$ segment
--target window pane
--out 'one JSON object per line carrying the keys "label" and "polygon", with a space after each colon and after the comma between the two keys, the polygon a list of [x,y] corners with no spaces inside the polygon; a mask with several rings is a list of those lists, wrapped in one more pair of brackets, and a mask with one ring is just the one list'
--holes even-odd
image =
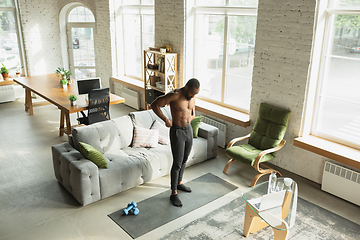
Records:
{"label": "window pane", "polygon": [[142,0],[142,5],[154,5],[154,0]]}
{"label": "window pane", "polygon": [[360,104],[351,103],[336,99],[326,97],[322,97],[321,100],[320,110],[318,114],[318,119],[316,128],[319,132],[324,133],[338,139],[358,145],[360,145]]}
{"label": "window pane", "polygon": [[71,28],[72,45],[73,49],[74,65],[77,66],[95,66],[95,59],[94,42],[93,29],[91,28]]}
{"label": "window pane", "polygon": [[135,76],[140,78],[142,77],[141,70],[141,63],[142,55],[140,25],[140,15],[126,15],[124,19],[124,36],[127,36],[124,38],[125,44],[125,71],[127,76]]}
{"label": "window pane", "polygon": [[360,0],[332,0],[334,8],[335,7],[341,7],[339,8],[346,7],[360,7]]}
{"label": "window pane", "polygon": [[140,5],[140,0],[123,0],[123,5]]}
{"label": "window pane", "polygon": [[14,11],[0,11],[0,40],[1,38],[0,47],[0,67],[2,62],[11,72],[15,72],[15,70],[20,69],[21,63],[20,64],[19,49],[17,39],[17,32],[15,22]]}
{"label": "window pane", "polygon": [[84,7],[76,7],[69,13],[68,22],[95,22],[94,16],[93,16],[92,12],[88,9]]}
{"label": "window pane", "polygon": [[230,0],[229,5],[235,6],[233,5],[242,6],[256,6],[257,8],[258,4],[258,0]]}
{"label": "window pane", "polygon": [[226,0],[196,0],[196,5],[201,6],[221,6],[226,4]]}
{"label": "window pane", "polygon": [[328,49],[323,62],[324,67],[321,84],[321,88],[318,103],[319,107],[315,129],[317,132],[350,142],[355,142],[360,145],[359,139],[354,139],[353,135],[359,136],[360,130],[360,80],[359,76],[360,56],[360,36],[359,30],[360,20],[359,16],[353,15],[333,15],[331,19],[331,27],[328,42]]}
{"label": "window pane", "polygon": [[154,24],[154,15],[143,15],[143,37],[144,45],[143,43],[144,49],[148,49],[150,47],[154,47],[155,43]]}
{"label": "window pane", "polygon": [[229,18],[229,31],[228,44],[227,67],[225,84],[226,84],[224,99],[224,103],[231,105],[247,110],[250,110],[250,103],[251,85],[254,54],[254,48],[256,29],[256,16],[233,16]]}
{"label": "window pane", "polygon": [[0,0],[0,6],[14,6],[13,1],[11,0]]}
{"label": "window pane", "polygon": [[201,83],[201,88],[198,96],[206,97],[217,101],[221,101],[222,77],[222,65],[224,41],[224,16],[206,15],[200,15],[197,17],[196,42],[195,71],[195,75]]}

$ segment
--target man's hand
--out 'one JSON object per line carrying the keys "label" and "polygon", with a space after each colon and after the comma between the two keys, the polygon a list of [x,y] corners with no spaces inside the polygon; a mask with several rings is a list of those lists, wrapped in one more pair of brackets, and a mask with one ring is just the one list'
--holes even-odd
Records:
{"label": "man's hand", "polygon": [[172,122],[167,118],[166,117],[166,122],[165,123],[166,127],[170,127],[168,128],[172,127]]}

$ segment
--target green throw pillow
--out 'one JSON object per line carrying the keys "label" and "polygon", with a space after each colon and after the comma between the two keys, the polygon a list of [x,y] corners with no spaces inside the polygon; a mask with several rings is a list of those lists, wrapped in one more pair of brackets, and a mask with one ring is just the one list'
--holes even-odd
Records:
{"label": "green throw pillow", "polygon": [[108,168],[107,162],[103,155],[97,149],[90,145],[82,142],[79,142],[80,148],[80,152],[88,159],[94,163],[100,168]]}
{"label": "green throw pillow", "polygon": [[197,117],[196,117],[191,121],[191,125],[193,130],[193,137],[196,138],[198,137],[198,134],[199,126],[202,120],[203,116],[199,116]]}

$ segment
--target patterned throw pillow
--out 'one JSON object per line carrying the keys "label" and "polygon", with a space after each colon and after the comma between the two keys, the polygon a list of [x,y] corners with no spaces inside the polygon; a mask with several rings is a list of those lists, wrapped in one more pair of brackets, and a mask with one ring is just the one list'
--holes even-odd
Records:
{"label": "patterned throw pillow", "polygon": [[169,134],[169,128],[167,127],[163,124],[156,120],[155,120],[152,125],[150,129],[155,129],[159,130],[159,143],[162,144],[166,145],[170,143]]}
{"label": "patterned throw pillow", "polygon": [[97,149],[90,145],[82,142],[79,142],[79,147],[80,151],[85,157],[94,163],[100,168],[108,168],[107,162],[105,158]]}
{"label": "patterned throw pillow", "polygon": [[157,147],[159,139],[159,130],[142,128],[142,127],[135,126],[134,131],[133,143],[132,147]]}

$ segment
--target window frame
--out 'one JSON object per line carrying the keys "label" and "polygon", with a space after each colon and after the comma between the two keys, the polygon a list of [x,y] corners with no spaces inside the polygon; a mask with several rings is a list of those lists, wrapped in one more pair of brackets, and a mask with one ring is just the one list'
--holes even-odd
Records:
{"label": "window frame", "polygon": [[225,77],[228,73],[227,64],[228,66],[228,52],[229,22],[229,17],[236,16],[253,16],[257,17],[258,6],[237,6],[229,5],[229,0],[226,0],[226,5],[222,6],[199,6],[195,4],[195,1],[190,1],[187,5],[187,11],[186,54],[190,56],[186,58],[187,60],[185,70],[186,79],[189,79],[195,75],[196,69],[195,63],[196,61],[196,50],[195,52],[196,44],[196,33],[195,33],[197,25],[196,19],[198,15],[219,15],[224,16],[224,35],[223,58],[222,67],[221,100],[220,102],[203,96],[197,96],[199,99],[221,106],[248,114],[251,111],[225,103],[226,86],[226,82]]}
{"label": "window frame", "polygon": [[12,0],[13,4],[13,6],[0,6],[0,11],[11,11],[14,13],[15,23],[17,34],[17,39],[19,51],[20,65],[21,63],[22,72],[21,74],[25,76],[29,75],[28,74],[27,67],[25,63],[25,55],[23,39],[22,33],[20,13],[19,12],[19,7],[18,0]]}
{"label": "window frame", "polygon": [[[154,23],[155,21],[155,9],[154,5],[145,4],[140,3],[140,5],[123,5],[123,1],[116,1],[115,6],[115,25],[116,47],[116,59],[117,57],[116,71],[115,71],[118,76],[123,76],[127,77],[141,81],[144,81],[144,70],[143,72],[144,64],[144,55],[143,53],[145,49],[144,44],[144,37],[143,24],[144,26],[143,17],[145,15],[154,15]],[[141,77],[132,75],[127,75],[126,71],[125,46],[125,32],[124,23],[125,23],[124,19],[128,15],[140,15],[140,27],[141,61]],[[155,22],[154,24],[154,42],[155,40]]]}
{"label": "window frame", "polygon": [[[314,43],[312,47],[312,52],[311,57],[312,63],[309,70],[308,80],[307,95],[305,99],[305,106],[303,116],[302,125],[300,131],[300,136],[304,136],[311,135],[325,139],[354,148],[360,149],[360,145],[355,144],[317,130],[316,125],[319,120],[321,90],[324,83],[324,77],[327,67],[326,55],[331,55],[329,51],[332,47],[332,37],[335,30],[332,19],[336,14],[345,15],[360,15],[360,9],[355,9],[340,7],[333,7],[330,5],[336,1],[329,0],[320,2],[316,14],[316,18],[314,37]],[[344,57],[348,60],[352,58]]]}

